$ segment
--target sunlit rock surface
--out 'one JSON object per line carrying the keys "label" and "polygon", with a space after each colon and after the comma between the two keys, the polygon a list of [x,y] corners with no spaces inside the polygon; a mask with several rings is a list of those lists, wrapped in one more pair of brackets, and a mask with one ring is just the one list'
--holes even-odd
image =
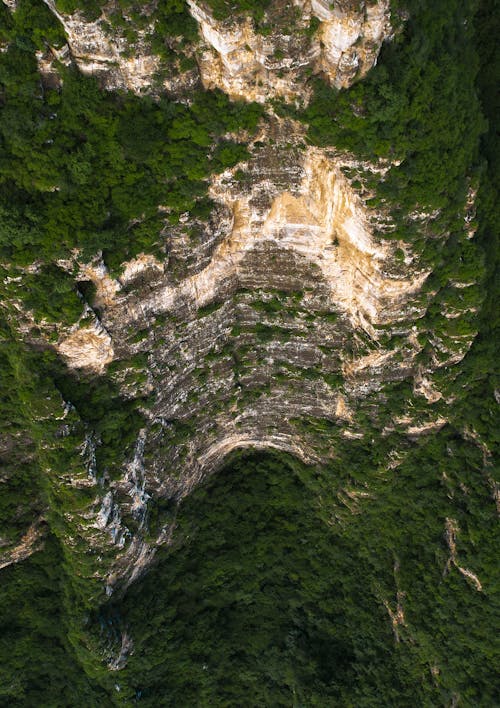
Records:
{"label": "sunlit rock surface", "polygon": [[[217,21],[202,1],[188,0],[189,10],[199,26],[201,42],[193,48],[203,83],[208,88],[221,88],[232,97],[264,102],[273,97],[282,97],[288,100],[308,101],[308,90],[304,90],[304,79],[311,73],[320,74],[335,87],[342,88],[363,77],[376,62],[382,43],[392,36],[388,0],[379,0],[374,4],[356,0],[332,3],[322,0],[296,0],[292,3],[277,1],[271,4],[265,15],[263,28],[256,27],[250,18],[235,16],[228,20]],[[69,55],[83,73],[95,75],[107,89],[126,89],[136,93],[157,92],[160,85],[171,92],[196,83],[196,72],[180,75],[167,71],[160,80],[154,78],[165,65],[161,58],[153,52],[148,36],[154,28],[155,1],[144,5],[144,15],[153,17],[147,26],[138,30],[132,43],[110,23],[114,8],[113,2],[105,3],[98,18],[89,21],[80,10],[71,14],[59,11],[54,0],[43,0],[62,24],[67,36]],[[46,74],[53,75],[53,57],[49,54],[39,62],[41,70]],[[6,4],[15,11],[15,1],[9,0]]]}
{"label": "sunlit rock surface", "polygon": [[[83,474],[62,476],[59,483],[95,495],[70,516],[76,525],[75,537],[66,539],[68,547],[76,547],[76,532],[101,563],[94,576],[104,581],[108,594],[138,577],[150,564],[158,547],[172,541],[176,524],[169,518],[153,532],[148,527],[150,505],[161,499],[176,504],[223,464],[227,455],[236,448],[270,448],[289,452],[306,462],[324,462],[336,456],[336,440],[363,440],[368,419],[386,434],[397,431],[412,440],[445,426],[446,416],[437,408],[444,400],[434,373],[461,360],[471,345],[473,333],[431,343],[439,354],[425,369],[417,358],[423,347],[417,328],[432,293],[422,291],[430,272],[405,243],[385,238],[396,227],[383,203],[374,208],[369,178],[382,179],[391,165],[386,160],[371,164],[335,150],[306,147],[305,127],[276,116],[268,105],[257,136],[249,145],[250,159],[212,178],[207,189],[216,206],[204,224],[185,213],[175,225],[166,216],[158,255],[141,254],[110,274],[100,254],[84,264],[74,257],[78,281],[92,281],[96,291],[81,320],[71,327],[46,330],[46,338],[77,375],[108,376],[124,400],[140,399],[144,424],[118,477],[110,480],[95,462],[99,441],[86,431],[80,452]],[[192,49],[204,87],[225,90],[232,98],[263,102],[278,97],[304,104],[309,100],[308,76],[317,74],[339,89],[350,85],[374,65],[383,42],[391,37],[388,1],[332,3],[322,0],[271,3],[263,21],[266,32],[241,15],[222,22],[215,19],[203,3],[189,0],[190,12],[199,25],[200,40]],[[153,77],[161,63],[140,31],[132,49],[120,35],[103,31],[108,5],[100,18],[89,23],[81,14],[58,14],[53,0],[44,0],[66,29],[68,45],[58,50],[48,48],[36,56],[43,75],[57,81],[54,61],[75,62],[82,72],[96,75],[104,88],[153,93]],[[408,380],[427,411],[407,408],[401,416],[379,422],[385,412],[384,385]],[[196,71],[184,80],[164,78],[162,88],[172,91],[197,83]],[[430,228],[440,213],[421,210],[410,216],[424,229]],[[473,236],[474,194],[470,191],[463,226]],[[33,546],[30,535],[18,545],[19,557]],[[399,607],[391,616],[395,629],[405,620]],[[400,460],[397,454],[387,459],[387,470],[395,470]],[[455,566],[453,529],[450,525],[448,546]],[[28,314],[24,334],[34,325]],[[122,666],[121,653],[112,668]],[[345,502],[355,508],[353,494]],[[472,283],[454,283],[461,290]]]}
{"label": "sunlit rock surface", "polygon": [[55,0],[43,0],[61,22],[66,33],[72,56],[81,71],[86,74],[96,75],[110,88],[125,88],[139,93],[144,86],[149,85],[153,74],[159,67],[159,58],[151,54],[141,41],[144,31],[140,32],[136,50],[132,56],[128,56],[128,42],[114,33],[105,32],[103,23],[107,18],[105,8],[101,17],[93,21],[89,21],[79,11],[71,15],[58,12]]}
{"label": "sunlit rock surface", "polygon": [[[114,539],[117,559],[107,577],[108,590],[137,576],[153,558],[156,547],[171,540],[173,527],[166,525],[155,539],[145,538],[140,530],[132,534],[116,520],[139,511],[146,523],[150,499],[167,498],[177,502],[218,469],[233,449],[252,447],[284,450],[307,462],[321,462],[335,456],[335,437],[363,439],[364,428],[357,415],[370,398],[382,393],[384,384],[410,378],[426,406],[440,400],[440,394],[416,359],[422,347],[415,333],[415,324],[426,309],[420,290],[429,273],[409,253],[403,262],[394,256],[399,244],[382,236],[393,228],[389,214],[369,206],[370,189],[353,187],[352,168],[383,176],[389,165],[359,163],[350,155],[303,146],[300,126],[273,118],[271,143],[258,134],[249,160],[211,179],[210,193],[216,204],[214,215],[193,243],[186,235],[186,222],[170,228],[165,262],[143,255],[123,266],[122,274],[114,279],[99,260],[82,267],[81,276],[94,282],[100,322],[110,338],[116,370],[112,377],[127,398],[148,390],[151,399],[144,413],[148,422],[136,444],[136,455],[96,509],[100,528]],[[402,431],[412,439],[441,428],[447,420],[430,408],[425,417],[410,410],[385,429]],[[398,347],[384,345],[388,331],[398,334]],[[131,364],[136,356],[148,357],[138,370]]]}
{"label": "sunlit rock surface", "polygon": [[113,358],[113,349],[110,336],[100,325],[94,323],[94,326],[75,330],[59,343],[58,350],[67,362],[70,367],[91,370],[97,373],[102,372],[104,368]]}
{"label": "sunlit rock surface", "polygon": [[320,73],[333,85],[339,88],[348,86],[357,78],[362,78],[376,61],[382,42],[391,36],[388,0],[381,0],[373,5],[357,2],[330,3],[325,0],[297,0],[293,3],[274,3],[266,14],[266,31],[260,33],[250,18],[234,18],[223,22],[217,21],[203,4],[188,0],[191,13],[198,23],[208,49],[201,54],[199,61],[202,80],[206,87],[223,89],[232,97],[263,102],[273,97],[307,100],[308,94],[304,92],[303,83],[307,72]]}

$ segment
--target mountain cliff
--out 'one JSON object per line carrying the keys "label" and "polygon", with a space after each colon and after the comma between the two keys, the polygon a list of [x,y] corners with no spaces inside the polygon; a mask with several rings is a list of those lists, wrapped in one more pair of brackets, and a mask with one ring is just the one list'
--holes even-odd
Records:
{"label": "mountain cliff", "polygon": [[[326,539],[343,544],[356,563],[366,562],[371,612],[380,613],[382,645],[404,645],[399,706],[428,691],[433,705],[473,705],[487,680],[477,674],[468,698],[461,650],[455,651],[452,672],[443,666],[447,643],[438,643],[422,616],[427,602],[461,603],[464,612],[490,613],[492,528],[498,496],[493,463],[497,441],[493,424],[498,395],[493,374],[494,321],[490,314],[496,253],[492,237],[494,157],[487,140],[491,106],[478,75],[478,39],[489,13],[472,2],[437,3],[300,0],[151,2],[80,0],[8,1],[1,15],[2,151],[2,325],[6,422],[2,431],[5,497],[0,565],[13,575],[45,555],[58,559],[68,645],[81,672],[97,680],[104,693],[87,699],[107,704],[164,699],[164,705],[242,705],[203,674],[193,692],[181,683],[168,694],[169,677],[143,666],[149,648],[136,605],[154,594],[155,577],[164,577],[172,604],[190,581],[218,596],[217,583],[190,578],[190,558],[202,562],[205,539],[228,532],[230,520],[217,504],[234,496],[233,532],[247,523],[241,509],[252,500],[273,544],[264,501],[250,485],[252,465],[266,481],[266,499],[278,491],[277,518],[293,517],[324,563],[344,572],[346,589],[354,586],[345,558],[328,549]],[[366,675],[356,700],[349,694],[354,657],[337,685],[330,674],[340,661],[335,630],[300,629],[309,640],[292,639],[284,655],[293,663],[302,650],[318,662],[308,675],[275,678],[276,688],[251,700],[252,680],[243,691],[250,705],[287,705],[283,685],[292,686],[298,704],[375,705]],[[427,667],[425,680],[404,669],[405,660]],[[23,700],[11,676],[5,695]],[[276,549],[297,546],[277,532]],[[424,585],[411,596],[412,571]],[[249,665],[233,667],[230,685]],[[305,570],[318,561],[298,554]],[[306,588],[294,603],[308,602]],[[370,554],[370,535],[380,536]]]}

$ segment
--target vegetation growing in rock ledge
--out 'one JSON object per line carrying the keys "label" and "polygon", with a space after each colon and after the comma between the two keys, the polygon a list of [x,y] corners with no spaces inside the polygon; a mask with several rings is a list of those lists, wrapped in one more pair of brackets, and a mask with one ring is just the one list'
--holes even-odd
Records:
{"label": "vegetation growing in rock ledge", "polygon": [[205,181],[210,174],[233,165],[248,154],[237,141],[220,140],[223,134],[254,130],[262,113],[261,106],[230,102],[222,92],[196,91],[189,105],[164,98],[155,102],[145,97],[140,99],[131,94],[102,92],[94,79],[60,67],[64,78],[61,90],[41,86],[33,50],[53,38],[20,4],[8,31],[8,48],[0,57],[0,83],[3,101],[1,131],[2,166],[0,170],[2,227],[0,233],[0,253],[2,258],[23,266],[39,258],[49,261],[71,256],[72,249],[80,249],[83,259],[102,249],[112,267],[140,252],[161,249],[164,215],[159,212],[159,206],[166,207],[173,222],[186,211],[202,218],[208,216],[210,208]]}
{"label": "vegetation growing in rock ledge", "polygon": [[[364,435],[361,440],[344,440],[330,421],[300,420],[328,437],[337,457],[321,470],[282,456],[234,456],[223,473],[177,510],[179,541],[171,554],[161,553],[157,567],[111,608],[93,596],[95,560],[84,547],[65,554],[56,538],[75,533],[71,516],[87,493],[68,493],[63,475],[84,474],[79,448],[88,429],[102,438],[99,463],[111,472],[127,452],[142,422],[134,402],[123,403],[111,381],[75,381],[49,352],[16,343],[16,309],[8,303],[17,287],[9,278],[22,276],[25,287],[17,295],[38,319],[73,320],[80,301],[66,269],[52,294],[53,261],[80,247],[87,256],[102,248],[111,267],[141,250],[162,248],[157,204],[168,205],[173,221],[186,209],[203,217],[207,212],[205,177],[241,159],[245,146],[220,143],[227,130],[254,129],[262,109],[231,104],[222,94],[198,92],[192,106],[100,92],[96,82],[68,71],[61,92],[41,86],[33,53],[46,39],[56,45],[63,37],[40,3],[21,4],[13,18],[6,14],[1,39],[11,44],[0,57],[2,119],[0,149],[2,296],[1,348],[2,542],[12,543],[34,518],[42,517],[49,530],[44,548],[26,562],[1,571],[0,696],[5,705],[271,705],[442,706],[453,704],[490,707],[498,704],[493,668],[498,659],[492,634],[496,624],[494,464],[500,441],[495,420],[498,326],[498,260],[496,195],[499,165],[494,134],[498,111],[489,77],[493,63],[495,2],[482,2],[472,37],[472,2],[410,3],[412,20],[394,46],[389,46],[368,81],[340,94],[319,86],[306,118],[311,139],[357,150],[364,156],[405,158],[401,167],[392,169],[378,197],[404,209],[441,207],[436,232],[420,238],[401,212],[398,234],[423,249],[439,291],[421,327],[423,340],[448,326],[440,311],[454,303],[448,282],[455,278],[480,280],[470,302],[483,309],[467,323],[480,329],[470,353],[458,367],[443,371],[450,423],[433,436],[410,442],[390,427],[394,417],[418,403],[407,381],[386,387],[376,423],[371,408],[357,412]],[[462,205],[470,166],[478,192],[478,233],[471,243],[463,237]],[[132,633],[136,648],[123,672],[109,673],[105,657],[120,653],[121,630]],[[165,500],[157,511],[158,524],[172,518],[176,500]],[[456,524],[456,559],[452,563],[446,520]],[[491,128],[476,148],[485,125],[478,109],[476,91]],[[35,261],[44,261],[38,273],[19,270]],[[400,457],[387,473],[388,454],[396,449]],[[175,432],[181,440],[193,432],[188,423]],[[476,77],[476,51],[487,68]],[[62,420],[64,399],[76,407]],[[458,569],[466,569],[480,580],[480,588]],[[422,362],[435,354],[430,344],[422,352]],[[272,315],[275,299],[260,307]],[[451,228],[452,235],[446,244],[439,235]]]}

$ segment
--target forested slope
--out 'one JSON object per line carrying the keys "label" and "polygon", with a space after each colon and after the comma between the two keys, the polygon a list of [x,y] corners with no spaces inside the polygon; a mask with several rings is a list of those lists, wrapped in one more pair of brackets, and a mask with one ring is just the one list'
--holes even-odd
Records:
{"label": "forested slope", "polygon": [[[65,32],[43,1],[20,0],[14,13],[0,6],[0,85],[1,451],[0,703],[11,706],[199,705],[230,706],[495,706],[499,701],[497,678],[498,577],[496,571],[498,485],[495,464],[498,454],[498,116],[496,36],[499,19],[494,0],[392,1],[393,36],[366,78],[338,91],[319,76],[306,76],[309,105],[275,99],[264,105],[230,100],[222,91],[205,89],[200,82],[179,96],[103,90],[98,80],[56,60],[58,81],[42,79],[36,53],[64,46]],[[153,546],[157,556],[145,575],[107,597],[103,578],[116,561],[116,545],[91,546],[95,488],[103,495],[118,488],[124,467],[131,479],[140,434],[151,422],[151,328],[130,327],[128,343],[103,373],[76,371],[56,352],[61,333],[83,329],[105,312],[93,283],[78,270],[99,252],[108,274],[123,278],[123,263],[145,253],[165,262],[169,285],[197,272],[188,258],[212,253],[203,240],[203,224],[220,217],[208,184],[229,169],[243,190],[248,179],[247,161],[268,143],[274,150],[276,121],[292,121],[304,129],[301,145],[349,154],[360,173],[347,176],[396,226],[379,237],[397,245],[395,259],[403,271],[409,251],[430,273],[419,295],[423,314],[416,318],[417,362],[440,395],[432,402],[415,393],[414,371],[404,369],[404,353],[377,389],[363,393],[346,437],[339,422],[311,412],[291,421],[298,435],[317,442],[317,459],[309,464],[282,450],[240,450],[223,459],[215,474],[185,495],[149,481],[121,491],[127,503],[115,531]],[[195,386],[202,392],[228,360],[237,382],[233,398],[216,400],[220,409],[238,411],[271,398],[272,387],[295,378],[316,384],[325,374],[315,360],[288,364],[269,383],[264,377],[270,354],[305,346],[315,327],[343,327],[342,315],[303,305],[318,279],[315,271],[302,290],[256,287],[252,319],[231,324],[229,338],[194,368]],[[158,2],[152,48],[180,74],[192,72],[198,34],[185,2]],[[178,467],[189,466],[189,440],[197,435],[197,418],[180,417],[161,423],[157,446],[146,447],[145,462],[160,468],[167,452]],[[173,314],[158,314],[155,326],[185,332],[225,316],[218,300],[192,314],[184,301]],[[381,325],[364,352],[353,338],[353,353],[369,357],[381,347],[396,352],[407,334],[404,316],[397,325]],[[134,2],[118,3],[108,32],[135,32],[147,23]],[[269,3],[237,2],[230,9],[249,15],[264,37]],[[58,0],[57,11],[98,17],[103,3]],[[330,369],[324,381],[347,399],[346,374]],[[257,373],[250,387],[245,378],[253,348],[263,347],[267,357],[251,362]],[[156,285],[125,283],[139,303]],[[186,253],[168,249],[188,222]],[[206,2],[220,21],[229,15],[227,2]],[[358,167],[365,160],[386,165],[383,177]],[[138,488],[147,501],[146,517],[133,514]],[[172,362],[157,378],[162,382],[181,376]],[[164,529],[174,529],[168,545],[155,544]],[[171,346],[164,336],[152,336],[158,351]],[[253,295],[240,286],[236,308]],[[262,169],[273,178],[274,163],[262,159]],[[116,505],[104,522],[116,522]],[[295,339],[294,316],[303,328]],[[279,258],[272,252],[266,270]]]}

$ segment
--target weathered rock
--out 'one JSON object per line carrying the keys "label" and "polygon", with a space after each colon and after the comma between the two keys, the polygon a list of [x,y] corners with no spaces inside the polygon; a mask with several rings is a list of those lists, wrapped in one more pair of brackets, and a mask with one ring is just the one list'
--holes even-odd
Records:
{"label": "weathered rock", "polygon": [[[363,77],[376,62],[382,43],[392,36],[388,0],[379,0],[375,3],[355,2],[336,3],[334,8],[325,0],[297,0],[293,3],[272,2],[266,17],[266,33],[259,33],[251,19],[238,16],[222,22],[216,20],[202,1],[188,0],[190,12],[198,23],[205,45],[195,48],[203,84],[209,88],[221,88],[232,97],[263,102],[274,96],[304,102],[309,98],[303,80],[308,73],[320,73],[334,86],[342,88]],[[98,18],[90,21],[80,12],[69,14],[58,11],[55,0],[43,0],[65,28],[71,56],[82,72],[96,76],[104,87],[110,89],[125,89],[138,93],[159,91],[159,82],[164,89],[176,92],[197,82],[197,73],[174,74],[161,58],[152,51],[148,36],[154,28],[154,1],[142,10],[152,18],[149,25],[138,30],[132,44],[116,27],[110,32],[110,19],[115,7],[111,0],[104,5]],[[49,55],[39,63],[42,71],[50,77],[55,77]],[[15,0],[8,0],[7,5],[15,11]],[[161,79],[154,80],[160,70],[165,70]]]}
{"label": "weathered rock", "polygon": [[[146,398],[143,427],[119,477],[111,480],[95,467],[97,439],[85,437],[80,477],[68,475],[57,482],[96,493],[85,509],[72,514],[76,535],[66,540],[71,547],[78,533],[103,561],[94,574],[105,581],[109,595],[117,585],[130,583],[149,566],[159,545],[171,543],[174,525],[170,518],[148,531],[148,505],[152,499],[169,498],[175,505],[221,466],[232,449],[246,447],[284,450],[307,462],[324,462],[335,456],[337,441],[361,440],[366,432],[359,416],[371,419],[384,435],[395,431],[414,438],[440,428],[447,420],[441,407],[446,403],[432,373],[462,359],[474,334],[432,338],[433,358],[424,368],[417,358],[422,349],[417,326],[433,293],[421,293],[429,272],[409,246],[383,236],[396,228],[387,209],[369,207],[373,193],[365,176],[383,178],[391,164],[382,160],[373,165],[333,149],[305,148],[305,128],[269,111],[251,145],[249,160],[211,179],[208,192],[216,204],[210,219],[203,224],[185,214],[175,228],[166,221],[160,235],[166,258],[142,254],[125,264],[118,279],[109,274],[100,255],[79,267],[78,280],[92,280],[97,294],[76,326],[59,330],[56,348],[71,369],[98,376],[106,371],[124,398]],[[389,1],[331,3],[321,0],[272,3],[265,21],[271,26],[280,13],[296,23],[287,35],[280,21],[263,37],[248,17],[217,22],[201,3],[188,2],[206,43],[197,52],[204,86],[223,88],[231,97],[264,102],[276,96],[305,103],[309,99],[303,72],[320,72],[331,84],[343,88],[364,75],[376,60],[382,42],[390,36]],[[84,73],[97,73],[104,87],[148,92],[159,61],[139,36],[134,58],[125,57],[126,43],[119,35],[106,35],[100,19],[90,23],[79,13],[59,16],[65,28],[72,57]],[[408,380],[427,412],[424,416],[415,404],[388,422],[384,385]],[[410,216],[422,229],[429,228],[440,213],[420,209]],[[465,231],[473,232],[473,192],[466,204]],[[347,489],[344,503],[356,513],[358,497]],[[46,52],[38,57],[46,76],[53,69]],[[396,453],[388,458],[387,470],[395,468],[402,460]],[[122,666],[126,643],[112,667]],[[26,319],[25,331],[33,330],[33,320]],[[44,0],[55,13],[54,0]],[[462,290],[471,283],[455,283]],[[402,615],[398,602],[395,620]]]}
{"label": "weathered rock", "polygon": [[[218,87],[227,92],[231,97],[263,102],[273,97],[307,100],[308,95],[303,86],[304,72],[322,73],[332,85],[341,88],[348,86],[357,78],[362,78],[375,63],[383,41],[391,36],[389,1],[381,0],[374,4],[356,3],[335,3],[335,7],[325,0],[296,0],[293,5],[274,4],[269,8],[265,35],[259,34],[250,18],[235,18],[222,22],[216,20],[202,2],[188,1],[191,13],[199,24],[201,33],[209,48],[200,56],[200,70],[204,86],[211,88]],[[316,31],[309,31],[313,18],[319,21]]]}
{"label": "weathered rock", "polygon": [[100,326],[95,322],[93,326],[75,330],[61,341],[58,345],[58,350],[70,367],[74,368],[90,370],[96,373],[102,372],[105,367],[113,358],[113,348],[109,334]]}
{"label": "weathered rock", "polygon": [[106,8],[104,8],[102,16],[94,21],[88,21],[79,11],[71,15],[58,12],[55,0],[43,0],[60,21],[67,35],[72,56],[82,73],[96,75],[107,88],[124,88],[137,92],[150,85],[151,77],[159,67],[159,58],[151,54],[149,49],[140,41],[146,31],[140,31],[134,56],[127,56],[128,41],[116,33],[105,33],[103,22],[106,18]]}

